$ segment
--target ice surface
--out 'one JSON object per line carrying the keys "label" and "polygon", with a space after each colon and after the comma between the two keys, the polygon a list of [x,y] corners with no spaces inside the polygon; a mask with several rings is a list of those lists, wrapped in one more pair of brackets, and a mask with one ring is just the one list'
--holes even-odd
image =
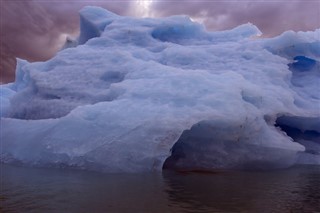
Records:
{"label": "ice surface", "polygon": [[192,21],[187,16],[176,16],[158,19],[141,19],[122,17],[97,7],[86,7],[80,11],[81,23],[81,33],[78,40],[78,46],[64,49],[49,61],[30,63],[19,59],[15,82],[1,86],[1,161],[42,166],[71,167],[108,172],[135,172],[158,171],[164,168],[191,169],[216,169],[281,168],[290,166],[298,162],[319,164],[319,77],[319,30],[312,32],[287,32],[276,38],[256,39],[261,33],[253,24],[246,24],[231,30],[219,32],[209,32],[201,25]]}

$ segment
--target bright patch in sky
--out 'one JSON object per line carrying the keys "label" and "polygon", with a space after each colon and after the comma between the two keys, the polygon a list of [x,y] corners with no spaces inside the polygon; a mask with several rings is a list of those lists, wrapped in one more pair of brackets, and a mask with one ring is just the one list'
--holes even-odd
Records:
{"label": "bright patch in sky", "polygon": [[150,11],[150,7],[153,1],[154,0],[138,0],[136,1],[138,14],[139,14],[144,17],[149,17],[151,16]]}

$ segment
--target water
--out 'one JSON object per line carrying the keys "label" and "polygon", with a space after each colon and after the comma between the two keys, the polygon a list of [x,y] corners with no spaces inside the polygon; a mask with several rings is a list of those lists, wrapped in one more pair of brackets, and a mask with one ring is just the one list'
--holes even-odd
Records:
{"label": "water", "polygon": [[0,212],[82,212],[86,213],[97,212],[112,212],[119,213],[123,212],[134,213],[140,212],[144,213],[187,212],[286,212],[320,212],[320,167],[298,167],[282,170],[263,172],[235,172],[213,173],[184,173],[166,172],[154,174],[104,174],[80,171],[51,169],[28,168],[2,165],[1,170]]}

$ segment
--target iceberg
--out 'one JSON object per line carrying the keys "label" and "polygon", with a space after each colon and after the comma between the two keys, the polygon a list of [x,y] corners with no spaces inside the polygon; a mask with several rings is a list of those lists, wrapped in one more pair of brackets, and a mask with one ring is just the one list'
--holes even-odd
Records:
{"label": "iceberg", "polygon": [[319,91],[320,69],[320,29],[313,32],[286,32],[276,38],[257,38],[261,33],[257,27],[249,23],[230,30],[218,32],[208,32],[203,25],[193,22],[188,16],[175,16],[164,18],[142,18],[122,17],[101,8],[89,6],[80,10],[81,30],[79,38],[48,61],[31,63],[18,59],[15,82],[1,86],[1,162],[50,167],[67,167],[113,173],[122,172],[150,172],[164,169],[187,170],[248,169],[286,168],[296,164],[320,164],[320,98]]}

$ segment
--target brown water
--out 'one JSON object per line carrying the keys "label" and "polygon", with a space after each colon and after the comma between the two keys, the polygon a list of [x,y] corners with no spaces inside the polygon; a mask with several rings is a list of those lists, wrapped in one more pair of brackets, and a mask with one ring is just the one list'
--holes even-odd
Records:
{"label": "brown water", "polygon": [[119,213],[124,212],[133,213],[140,212],[144,213],[187,212],[288,212],[320,212],[320,167],[299,167],[283,170],[263,172],[229,172],[213,174],[164,172],[155,174],[102,174],[90,172],[67,170],[28,168],[2,165],[1,170],[0,212],[57,212],[61,213],[68,212],[82,212],[86,213],[103,212]]}

